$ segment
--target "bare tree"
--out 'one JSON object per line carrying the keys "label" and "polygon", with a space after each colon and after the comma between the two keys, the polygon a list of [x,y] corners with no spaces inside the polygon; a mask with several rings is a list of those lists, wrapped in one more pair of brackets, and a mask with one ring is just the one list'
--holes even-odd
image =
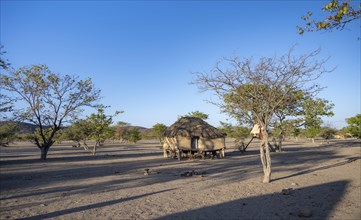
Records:
{"label": "bare tree", "polygon": [[320,49],[311,52],[297,57],[293,57],[293,52],[294,46],[286,54],[280,57],[262,57],[255,65],[251,59],[245,59],[241,60],[237,57],[229,58],[225,58],[218,62],[210,72],[198,72],[194,73],[196,77],[193,83],[197,85],[201,92],[208,91],[213,91],[220,101],[209,100],[220,108],[225,112],[242,122],[260,125],[262,132],[262,140],[260,144],[260,156],[263,168],[264,176],[263,182],[268,183],[271,179],[271,159],[269,146],[268,129],[270,123],[276,112],[280,109],[292,109],[296,92],[301,92],[310,96],[321,89],[317,84],[310,84],[324,73],[330,72],[323,67],[327,59],[319,61],[315,59],[320,53]]}
{"label": "bare tree", "polygon": [[14,111],[15,115],[19,120],[29,122],[35,124],[38,128],[33,137],[34,142],[41,149],[41,159],[45,160],[49,149],[53,145],[56,132],[60,130],[62,124],[75,118],[79,112],[83,111],[83,107],[97,107],[96,101],[100,99],[100,90],[95,89],[90,78],[83,80],[78,80],[78,77],[66,75],[62,76],[58,74],[51,72],[47,66],[43,65],[35,65],[28,67],[20,68],[15,71],[9,71],[9,74],[2,75],[2,81],[4,89],[13,93],[16,97],[18,102],[23,102],[27,108],[18,109]]}

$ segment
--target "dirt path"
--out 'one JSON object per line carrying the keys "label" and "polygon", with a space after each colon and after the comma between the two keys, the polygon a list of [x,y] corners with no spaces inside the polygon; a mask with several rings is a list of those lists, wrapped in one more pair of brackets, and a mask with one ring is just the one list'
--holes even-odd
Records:
{"label": "dirt path", "polygon": [[228,147],[225,159],[187,160],[180,161],[162,158],[162,152],[155,141],[143,141],[136,145],[108,145],[100,148],[97,156],[91,156],[89,152],[67,145],[55,146],[51,148],[46,162],[40,161],[38,149],[34,146],[18,145],[7,148],[0,148],[0,219],[7,219],[191,219],[299,219],[303,218],[314,219],[361,219],[361,189],[360,185],[361,173],[361,148],[359,140],[340,140],[325,144],[296,143],[290,142],[285,143],[285,152],[272,154],[273,181],[269,184],[261,184],[262,174],[256,143],[252,143],[247,152],[242,154]]}

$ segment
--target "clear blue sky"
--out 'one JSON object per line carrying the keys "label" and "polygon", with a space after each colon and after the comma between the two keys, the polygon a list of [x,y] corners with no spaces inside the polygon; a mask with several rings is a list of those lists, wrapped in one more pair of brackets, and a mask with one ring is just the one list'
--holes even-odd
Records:
{"label": "clear blue sky", "polygon": [[47,64],[53,72],[76,75],[82,78],[91,77],[97,88],[102,89],[102,103],[112,107],[106,112],[110,114],[117,110],[125,110],[124,114],[118,116],[115,120],[128,122],[134,125],[150,127],[156,123],[172,124],[178,117],[192,111],[199,110],[210,115],[209,123],[218,126],[220,121],[224,121],[229,117],[221,114],[217,107],[205,102],[212,95],[205,93],[200,93],[195,86],[188,83],[194,78],[191,71],[209,71],[221,57],[235,55],[242,57],[283,55],[293,44],[298,44],[297,53],[309,52],[320,47],[322,48],[320,59],[331,56],[327,66],[338,68],[333,72],[320,78],[320,84],[327,87],[319,96],[335,103],[335,117],[323,119],[337,129],[345,125],[344,119],[360,113],[360,39],[360,20],[348,26],[350,30],[327,32],[306,33],[303,37],[297,34],[296,26],[304,24],[300,18],[308,11],[313,11],[316,16],[321,13],[321,8],[326,1],[164,1],[1,1],[1,42],[7,52],[6,57],[15,68],[35,64]]}

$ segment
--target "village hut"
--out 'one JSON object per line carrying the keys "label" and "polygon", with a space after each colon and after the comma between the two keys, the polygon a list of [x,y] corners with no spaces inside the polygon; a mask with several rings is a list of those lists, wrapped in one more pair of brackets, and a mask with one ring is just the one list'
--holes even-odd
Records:
{"label": "village hut", "polygon": [[164,156],[166,159],[169,156],[176,157],[180,160],[184,154],[189,156],[195,154],[204,155],[208,152],[210,152],[214,155],[219,154],[220,158],[224,158],[225,143],[225,139],[226,133],[223,132],[210,125],[203,120],[199,118],[195,117],[182,117],[177,121],[165,130],[164,135],[164,142],[163,146]]}

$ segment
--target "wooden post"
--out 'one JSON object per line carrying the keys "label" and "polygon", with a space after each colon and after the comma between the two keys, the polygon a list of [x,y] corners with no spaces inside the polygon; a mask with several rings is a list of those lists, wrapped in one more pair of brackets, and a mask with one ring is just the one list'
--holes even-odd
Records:
{"label": "wooden post", "polygon": [[180,149],[178,149],[177,151],[177,155],[179,162],[181,159],[182,153]]}
{"label": "wooden post", "polygon": [[220,152],[220,158],[224,158],[225,156],[225,150],[223,147]]}
{"label": "wooden post", "polygon": [[163,156],[164,158],[168,158],[168,155],[167,151],[168,145],[165,143],[163,143]]}

